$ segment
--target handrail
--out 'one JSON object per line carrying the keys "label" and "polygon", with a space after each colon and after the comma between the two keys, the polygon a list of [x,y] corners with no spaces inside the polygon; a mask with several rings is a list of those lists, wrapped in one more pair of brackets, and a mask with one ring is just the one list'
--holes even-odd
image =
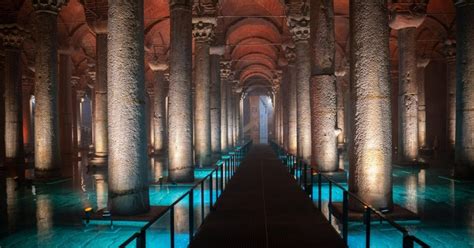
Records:
{"label": "handrail", "polygon": [[[224,178],[222,175],[224,167],[226,167],[226,180],[228,180],[236,171],[237,162],[240,162],[248,151],[252,141],[247,141],[244,145],[235,147],[234,151],[230,151],[228,155],[224,155],[224,161],[219,160],[214,164],[216,165],[210,173],[203,178],[196,182],[193,186],[161,212],[150,220],[142,227],[119,246],[121,248],[125,247],[135,240],[137,241],[137,247],[146,247],[145,234],[147,229],[169,212],[173,214],[170,218],[170,223],[172,231],[170,234],[171,236],[171,247],[174,247],[174,222],[173,218],[174,212],[174,207],[181,201],[188,196],[191,198],[189,202],[193,203],[192,197],[194,190],[199,186],[203,187],[206,180],[210,178],[210,200],[211,198],[210,206],[211,210],[213,208],[212,193],[213,195],[212,180],[213,174],[216,173],[216,191],[219,191],[218,176],[219,170],[221,170],[220,187],[221,185],[221,194],[224,189]],[[190,241],[194,234],[190,223]],[[202,202],[202,211],[204,211],[204,205]],[[193,210],[193,205],[188,207]],[[188,221],[192,221],[191,216]],[[215,197],[218,198],[217,192]]]}
{"label": "handrail", "polygon": [[[347,190],[341,185],[321,172],[315,171],[311,166],[310,171],[311,179],[309,185],[307,183],[307,179],[308,165],[303,160],[292,154],[291,154],[274,142],[270,142],[280,158],[280,154],[284,154],[286,158],[290,157],[291,165],[286,159],[286,166],[288,166],[291,174],[296,177],[297,181],[301,186],[309,195],[313,200],[313,194],[312,190],[313,186],[313,176],[318,175],[318,207],[321,212],[321,184],[322,178],[329,182],[329,200],[331,205],[332,191],[332,185],[334,185],[343,191],[343,210],[342,223],[343,221],[342,236],[347,246],[348,226],[347,228],[348,216],[348,196],[356,200],[365,208],[364,221],[367,226],[366,231],[366,247],[370,247],[370,218],[372,213],[380,217],[381,220],[384,220],[403,234],[403,248],[413,248],[415,243],[424,248],[429,248],[430,246],[415,236],[410,234],[408,230],[369,204],[364,201],[357,195]],[[328,217],[331,221],[331,210]],[[309,186],[311,190],[306,189]],[[300,178],[303,174],[303,179]],[[299,175],[297,172],[299,169]]]}

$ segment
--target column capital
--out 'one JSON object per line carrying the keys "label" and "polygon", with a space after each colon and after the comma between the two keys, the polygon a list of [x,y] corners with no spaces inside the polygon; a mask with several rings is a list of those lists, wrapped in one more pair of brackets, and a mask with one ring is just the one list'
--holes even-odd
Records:
{"label": "column capital", "polygon": [[37,14],[42,12],[57,15],[62,7],[67,4],[69,0],[32,0],[32,4]]}
{"label": "column capital", "polygon": [[349,68],[350,67],[342,65],[344,66],[338,66],[340,67],[336,68],[335,72],[335,76],[338,77],[344,77],[347,73]]}
{"label": "column capital", "polygon": [[3,46],[6,47],[16,48],[20,48],[24,40],[30,36],[30,32],[21,26],[17,24],[0,24],[0,37],[2,38]]}
{"label": "column capital", "polygon": [[76,95],[78,99],[79,97],[79,99],[84,97],[86,93],[86,91],[82,89],[76,89]]}
{"label": "column capital", "polygon": [[456,57],[456,40],[452,39],[448,39],[444,41],[443,53],[445,57],[448,62],[454,62]]}
{"label": "column capital", "polygon": [[426,68],[427,64],[428,65],[430,61],[430,59],[424,56],[421,56],[417,58],[417,67],[420,68]]}
{"label": "column capital", "polygon": [[294,46],[287,45],[283,45],[283,49],[285,53],[285,57],[290,64],[295,62],[296,58],[296,55]]}
{"label": "column capital", "polygon": [[420,26],[423,22],[426,16],[427,3],[414,3],[410,4],[404,3],[393,3],[390,7],[389,21],[389,25],[391,29],[398,30],[408,28],[416,28]]}
{"label": "column capital", "polygon": [[193,17],[192,22],[192,33],[194,38],[196,42],[210,42],[212,39],[214,34],[213,33],[214,28],[217,26],[217,21],[215,17],[207,16],[200,16],[198,17]]}
{"label": "column capital", "polygon": [[162,72],[168,70],[169,66],[169,64],[165,62],[157,61],[150,61],[148,64],[151,70],[154,71],[160,71]]}
{"label": "column capital", "polygon": [[228,79],[231,73],[231,61],[220,61],[220,75],[221,79]]}
{"label": "column capital", "polygon": [[164,76],[164,80],[169,83],[170,81],[170,73],[168,72],[166,72],[162,75]]}
{"label": "column capital", "polygon": [[70,80],[72,88],[73,87],[77,87],[80,83],[80,77],[78,76],[71,76]]}
{"label": "column capital", "polygon": [[304,41],[309,39],[310,37],[310,20],[309,16],[303,15],[289,15],[287,19],[287,23],[293,38],[294,42]]}
{"label": "column capital", "polygon": [[273,72],[275,73],[274,74],[272,80],[273,85],[278,85],[278,88],[280,84],[282,79],[282,72],[281,70],[277,70]]}

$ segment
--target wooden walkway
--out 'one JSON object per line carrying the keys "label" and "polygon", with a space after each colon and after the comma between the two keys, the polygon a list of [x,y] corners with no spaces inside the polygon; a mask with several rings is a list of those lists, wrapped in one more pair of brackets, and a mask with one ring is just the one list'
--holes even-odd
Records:
{"label": "wooden walkway", "polygon": [[190,245],[191,248],[248,248],[253,247],[257,248],[272,247],[345,247],[342,240],[323,215],[313,207],[313,203],[299,187],[268,145],[254,145],[247,157],[229,183],[216,204],[216,209],[206,219]]}

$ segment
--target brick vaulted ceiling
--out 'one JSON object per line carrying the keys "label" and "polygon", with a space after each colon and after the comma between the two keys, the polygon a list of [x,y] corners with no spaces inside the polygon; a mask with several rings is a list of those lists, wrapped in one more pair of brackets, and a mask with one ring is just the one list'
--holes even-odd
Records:
{"label": "brick vaulted ceiling", "polygon": [[[286,63],[282,46],[291,44],[291,38],[286,22],[286,15],[288,11],[284,0],[218,0],[217,7],[218,26],[216,30],[216,45],[226,45],[225,59],[232,60],[232,68],[235,73],[235,79],[239,80],[242,85],[260,83],[266,85],[272,84],[272,78]],[[58,22],[59,49],[70,52],[74,67],[74,75],[80,76],[87,75],[89,70],[93,70],[95,63],[95,33],[87,26],[87,21],[90,16],[104,11],[107,7],[107,0],[71,0],[60,12]],[[427,17],[422,25],[418,30],[418,54],[435,60],[443,58],[443,50],[446,40],[454,39],[455,28],[454,24],[455,12],[453,1],[447,0],[430,0],[427,9]],[[153,61],[167,62],[170,40],[168,0],[144,0],[145,8],[144,12],[145,32],[145,65]],[[32,75],[34,68],[35,47],[34,14],[31,0],[1,0],[0,5],[0,11],[3,18],[0,22],[10,23],[15,22],[19,23],[31,31],[32,35],[24,42],[22,59],[24,71],[24,75]],[[336,67],[344,66],[347,62],[349,34],[349,0],[335,0],[336,56]],[[397,67],[397,52],[396,31],[392,30],[390,44],[393,69]],[[152,73],[147,69],[146,79],[151,79]],[[402,2],[413,2],[413,0],[405,0]],[[95,12],[90,11],[95,8]]]}

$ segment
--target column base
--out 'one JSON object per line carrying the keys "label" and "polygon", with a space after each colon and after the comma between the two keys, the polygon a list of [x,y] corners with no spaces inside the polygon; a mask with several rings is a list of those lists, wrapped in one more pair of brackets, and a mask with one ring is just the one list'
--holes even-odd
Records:
{"label": "column base", "polygon": [[108,157],[107,155],[102,155],[94,154],[94,155],[89,161],[89,165],[96,166],[105,166],[107,165]]}
{"label": "column base", "polygon": [[392,163],[395,165],[397,165],[403,167],[413,167],[423,169],[429,168],[429,163],[423,160],[419,159],[418,160],[412,161],[397,161]]}
{"label": "column base", "polygon": [[148,188],[144,188],[140,189],[130,190],[123,192],[109,192],[110,201],[111,205],[111,211],[113,215],[118,215],[127,216],[140,214],[148,212],[150,208],[149,203],[149,193]]}

